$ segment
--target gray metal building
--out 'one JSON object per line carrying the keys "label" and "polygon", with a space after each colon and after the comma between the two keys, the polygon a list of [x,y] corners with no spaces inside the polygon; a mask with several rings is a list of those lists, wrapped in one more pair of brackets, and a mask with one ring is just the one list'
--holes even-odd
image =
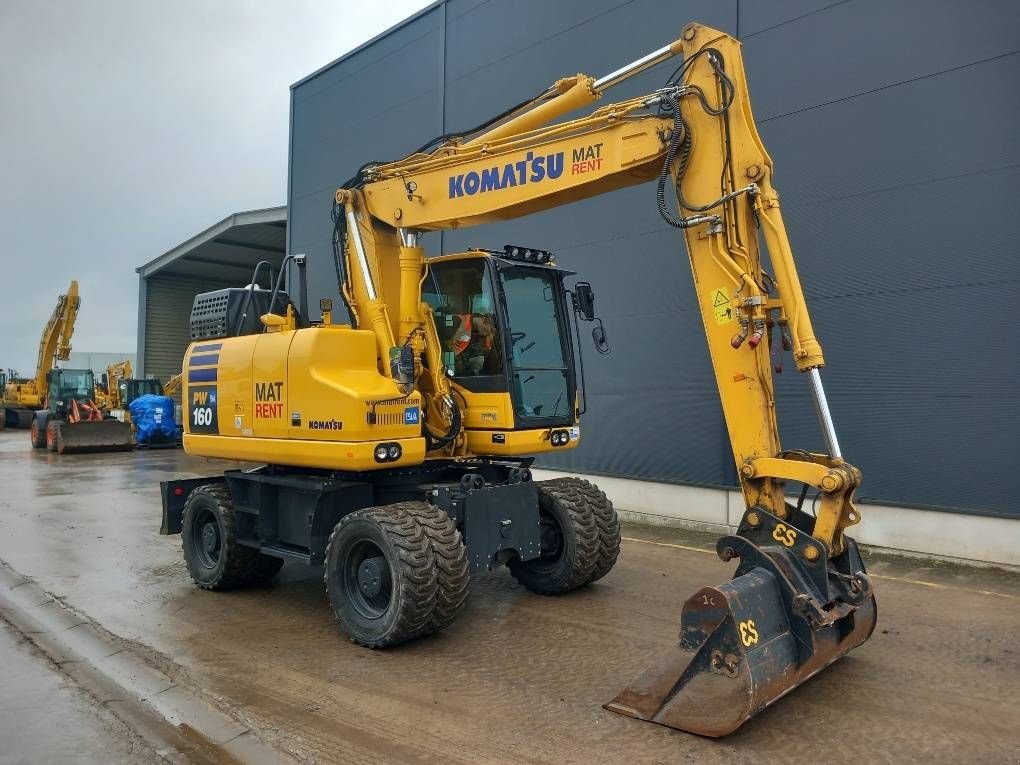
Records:
{"label": "gray metal building", "polygon": [[193,300],[196,294],[226,287],[244,286],[250,282],[255,264],[262,260],[269,261],[274,269],[278,269],[284,254],[287,223],[286,207],[276,207],[233,214],[138,268],[139,282],[137,345],[135,371],[137,376],[154,376],[165,380],[181,371],[182,360],[190,338],[189,321]]}
{"label": "gray metal building", "polygon": [[[599,76],[677,37],[683,24],[693,19],[733,34],[742,40],[756,118],[776,166],[776,181],[802,278],[828,361],[824,376],[845,453],[865,471],[864,502],[1005,517],[1020,515],[1008,486],[1020,417],[1020,329],[1008,312],[1020,299],[1017,204],[1020,181],[1020,55],[1020,13],[1014,0],[772,0],[687,1],[645,0],[443,0],[292,86],[288,249],[309,254],[311,285],[333,284],[329,214],[334,188],[367,161],[398,158],[434,135],[465,129],[540,90],[559,77],[580,71]],[[436,253],[511,242],[554,250],[560,263],[592,281],[615,352],[586,358],[590,405],[579,450],[543,462],[563,470],[709,487],[734,487],[735,478],[681,237],[658,218],[650,185],[636,187],[514,222],[428,236],[426,246]],[[823,448],[803,379],[790,371],[780,379],[783,442],[799,448]],[[649,91],[665,80],[670,68],[660,67],[607,94],[611,100]]]}

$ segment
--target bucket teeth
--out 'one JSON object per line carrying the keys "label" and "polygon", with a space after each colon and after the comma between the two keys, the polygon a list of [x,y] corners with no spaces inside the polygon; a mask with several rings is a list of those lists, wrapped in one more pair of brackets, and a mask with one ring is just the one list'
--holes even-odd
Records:
{"label": "bucket teeth", "polygon": [[[867,639],[875,625],[876,611],[871,589],[859,604],[834,603],[841,616],[822,625],[808,618],[815,608],[794,608],[812,595],[793,591],[791,581],[766,554],[752,555],[745,548],[737,577],[717,587],[705,587],[687,600],[683,608],[679,642],[604,707],[611,711],[705,736],[720,737],[735,731],[741,724]],[[764,565],[747,566],[750,558]]]}

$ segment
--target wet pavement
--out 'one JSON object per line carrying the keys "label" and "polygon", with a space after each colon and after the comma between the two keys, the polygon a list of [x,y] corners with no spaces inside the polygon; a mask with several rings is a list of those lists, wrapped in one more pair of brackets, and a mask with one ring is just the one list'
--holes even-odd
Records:
{"label": "wet pavement", "polygon": [[[453,626],[437,636],[382,652],[351,645],[331,621],[318,571],[289,563],[270,588],[215,594],[193,588],[182,561],[179,537],[160,537],[159,480],[217,474],[229,463],[190,457],[174,450],[66,457],[29,449],[25,432],[0,431],[0,558],[176,674],[177,680],[201,689],[263,740],[306,762],[676,762],[888,762],[1018,762],[1020,735],[1015,699],[1020,677],[1020,574],[872,555],[880,622],[872,639],[724,740],[713,741],[613,715],[600,707],[675,639],[681,604],[698,586],[727,580],[734,569],[712,555],[713,538],[688,532],[627,526],[620,562],[600,583],[564,597],[548,598],[527,593],[502,571],[474,577],[468,607]],[[2,717],[0,738],[10,724]]]}
{"label": "wet pavement", "polygon": [[140,765],[153,762],[157,757],[149,747],[137,738],[127,726],[77,688],[44,656],[0,618],[0,752],[0,765],[40,763]]}

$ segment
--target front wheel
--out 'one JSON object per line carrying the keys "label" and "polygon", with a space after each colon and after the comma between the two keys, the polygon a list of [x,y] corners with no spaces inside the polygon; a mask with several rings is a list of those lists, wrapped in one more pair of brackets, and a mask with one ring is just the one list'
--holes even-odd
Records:
{"label": "front wheel", "polygon": [[599,527],[595,515],[586,498],[576,485],[558,479],[537,484],[539,501],[541,552],[540,557],[525,562],[516,557],[507,563],[512,576],[529,590],[543,595],[557,595],[573,590],[591,581],[602,558]]}
{"label": "front wheel", "polygon": [[60,433],[61,421],[57,420],[48,420],[45,432],[45,445],[47,450],[51,452],[57,452]]}
{"label": "front wheel", "polygon": [[47,434],[49,418],[45,418],[41,424],[39,416],[33,416],[30,428],[30,437],[32,448],[43,449],[47,447]]}

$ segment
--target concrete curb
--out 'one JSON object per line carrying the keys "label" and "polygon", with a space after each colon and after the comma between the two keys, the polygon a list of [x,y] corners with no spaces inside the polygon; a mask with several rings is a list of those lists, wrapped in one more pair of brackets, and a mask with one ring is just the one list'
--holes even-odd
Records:
{"label": "concrete curb", "polygon": [[0,616],[45,654],[56,666],[140,736],[165,760],[177,763],[297,763],[295,759],[264,744],[251,729],[211,703],[199,692],[175,681],[60,600],[0,560]]}

